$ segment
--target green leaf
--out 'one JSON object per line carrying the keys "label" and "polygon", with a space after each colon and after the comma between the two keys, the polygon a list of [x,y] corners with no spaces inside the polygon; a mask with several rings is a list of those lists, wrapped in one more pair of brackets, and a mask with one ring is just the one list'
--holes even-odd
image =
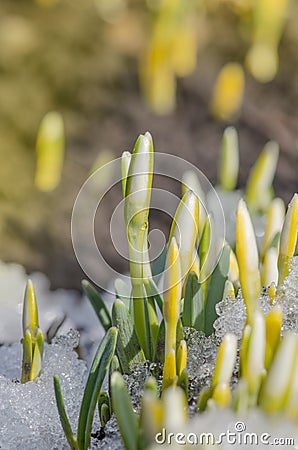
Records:
{"label": "green leaf", "polygon": [[141,350],[137,336],[135,332],[131,316],[128,310],[122,301],[118,299],[116,299],[113,305],[112,314],[112,324],[118,328],[118,335],[116,348],[116,352],[118,357],[122,373],[130,374],[136,364],[143,364],[145,360]]}
{"label": "green leaf", "polygon": [[153,397],[158,398],[159,393],[157,381],[153,376],[150,376],[146,381],[144,388],[144,392],[148,392],[150,391],[152,393]]}
{"label": "green leaf", "polygon": [[30,381],[30,376],[32,364],[32,340],[31,333],[28,328],[24,333],[23,344],[23,349],[22,370],[22,377],[21,382],[24,383]]}
{"label": "green leaf", "polygon": [[122,193],[124,199],[125,197],[126,187],[127,177],[131,160],[131,154],[129,151],[125,151],[122,153],[121,162],[121,173],[122,189]]}
{"label": "green leaf", "polygon": [[110,363],[109,369],[108,380],[109,378],[108,388],[110,399],[111,397],[111,387],[110,389],[111,383],[111,379],[112,373],[116,371],[121,372],[121,369],[118,357],[115,354],[112,358],[111,365]]}
{"label": "green leaf", "polygon": [[139,439],[139,429],[137,416],[133,409],[132,403],[123,379],[119,372],[113,372],[111,380],[112,404],[124,446],[126,450],[140,450],[138,445]]}
{"label": "green leaf", "polygon": [[207,295],[210,279],[211,278],[206,277],[206,273],[205,262],[206,262],[210,246],[211,227],[210,218],[211,217],[207,216],[203,230],[199,246],[200,273],[200,280],[202,293],[204,301],[206,304]]}
{"label": "green leaf", "polygon": [[99,411],[100,420],[102,428],[104,428],[107,423],[110,419],[111,415],[111,412],[109,406],[106,404],[102,404]]}
{"label": "green leaf", "polygon": [[146,359],[152,361],[154,357],[158,332],[158,321],[154,299],[151,297],[147,299],[146,289],[144,283],[133,285],[132,293],[133,303],[133,322],[137,337]]}
{"label": "green leaf", "polygon": [[165,349],[165,326],[163,318],[160,324],[157,341],[156,351],[155,355],[155,359],[154,359],[156,363],[164,363]]}
{"label": "green leaf", "polygon": [[83,280],[82,282],[82,286],[95,311],[95,312],[99,319],[102,325],[106,332],[112,325],[112,322],[110,314],[104,302],[99,293],[87,280]]}
{"label": "green leaf", "polygon": [[106,423],[110,420],[111,415],[111,411],[110,398],[107,392],[101,391],[98,398],[98,409],[101,425],[103,427],[105,427]]}
{"label": "green leaf", "polygon": [[218,317],[215,308],[216,304],[222,300],[225,283],[228,277],[229,265],[230,254],[230,250],[228,246],[224,246],[223,250],[218,263],[212,275],[207,294],[207,298],[205,306],[205,332],[206,336],[211,335],[214,331],[213,324],[217,317]]}
{"label": "green leaf", "polygon": [[94,413],[100,390],[102,384],[107,370],[111,362],[116,346],[118,331],[114,326],[108,330],[99,347],[93,361],[89,374],[84,393],[81,405],[79,417],[77,438],[79,446],[81,450],[87,450],[90,444],[90,440]]}
{"label": "green leaf", "polygon": [[281,233],[279,232],[277,232],[274,236],[271,242],[268,247],[267,252],[269,248],[278,248],[280,236]]}
{"label": "green leaf", "polygon": [[182,317],[182,321],[184,326],[192,327],[199,331],[204,331],[204,304],[202,292],[199,281],[197,276],[194,272],[190,272],[188,276],[186,281],[185,290],[183,312]]}
{"label": "green leaf", "polygon": [[187,370],[185,369],[183,369],[183,370],[179,377],[178,376],[177,386],[179,386],[184,390],[186,398],[187,399],[188,397],[189,383]]}
{"label": "green leaf", "polygon": [[121,369],[120,370],[120,365],[118,357],[115,355],[114,355],[111,362],[110,367],[110,374],[111,374],[115,371],[120,371]]}
{"label": "green leaf", "polygon": [[200,268],[202,269],[206,260],[209,251],[210,243],[210,236],[211,230],[210,217],[207,217],[206,219],[201,238],[199,248]]}
{"label": "green leaf", "polygon": [[30,374],[30,380],[34,380],[35,379],[39,376],[42,369],[42,361],[44,349],[44,339],[42,331],[39,327],[36,331],[35,341],[32,360],[32,364]]}
{"label": "green leaf", "polygon": [[[157,342],[157,346],[154,361],[158,363],[164,363],[165,359],[165,327],[164,320],[162,320],[159,327],[158,337]],[[176,337],[176,352],[177,352],[180,342],[180,341],[184,339],[184,335],[183,326],[181,319],[179,319],[177,324]]]}
{"label": "green leaf", "polygon": [[114,285],[115,287],[116,297],[122,301],[124,303],[128,310],[130,309],[131,297],[131,289],[122,279],[118,278],[115,281]]}
{"label": "green leaf", "polygon": [[163,312],[163,300],[153,279],[147,279],[145,283],[145,289],[148,297],[153,297],[156,302],[161,313]]}
{"label": "green leaf", "polygon": [[155,283],[159,281],[160,277],[161,277],[164,270],[166,257],[167,249],[167,245],[165,245],[162,251],[159,255],[151,264],[152,271],[152,275],[156,281]]}
{"label": "green leaf", "polygon": [[203,412],[207,408],[207,404],[210,397],[211,397],[212,391],[210,387],[205,386],[201,391],[199,396],[198,403],[198,411],[199,413]]}
{"label": "green leaf", "polygon": [[156,349],[158,335],[159,327],[155,304],[154,297],[146,297],[146,290],[144,289],[145,310],[145,314],[146,324],[148,329],[147,333],[149,341],[149,361],[153,361]]}
{"label": "green leaf", "polygon": [[233,404],[232,406],[235,411],[241,415],[245,415],[249,407],[249,388],[247,380],[243,378],[241,378],[238,383],[235,389],[233,397]]}
{"label": "green leaf", "polygon": [[150,360],[150,351],[151,353],[150,344],[151,340],[149,335],[150,331],[148,320],[148,312],[146,306],[147,299],[145,295],[145,291],[143,283],[133,285],[132,290],[132,297],[133,311],[132,315],[133,319],[134,327],[138,340],[146,358]]}
{"label": "green leaf", "polygon": [[76,439],[74,435],[67,415],[62,395],[61,388],[58,376],[56,374],[54,377],[54,388],[57,406],[61,423],[63,430],[71,449],[74,450],[80,450],[80,448]]}

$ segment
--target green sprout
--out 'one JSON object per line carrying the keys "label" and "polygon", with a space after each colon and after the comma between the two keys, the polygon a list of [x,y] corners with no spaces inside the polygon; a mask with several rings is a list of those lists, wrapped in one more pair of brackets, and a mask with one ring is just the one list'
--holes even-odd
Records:
{"label": "green sprout", "polygon": [[60,113],[53,111],[46,114],[41,123],[38,134],[36,146],[37,155],[37,159],[35,179],[35,186],[42,191],[53,191],[58,185],[61,178],[64,156],[64,128],[63,119]]}
{"label": "green sprout", "polygon": [[255,3],[252,11],[253,21],[252,43],[246,57],[246,64],[252,75],[260,82],[267,82],[272,80],[275,76],[278,70],[279,64],[278,48],[284,26],[288,12],[288,8],[290,3],[288,0],[277,1],[273,3],[269,3],[264,0],[261,0]]}
{"label": "green sprout", "polygon": [[112,412],[111,404],[109,395],[106,391],[102,391],[99,393],[98,402],[98,411],[102,428],[104,428],[108,421],[110,420]]}
{"label": "green sprout", "polygon": [[213,93],[210,108],[214,117],[218,120],[224,121],[228,121],[236,117],[241,107],[244,93],[245,81],[245,77],[243,68],[239,63],[233,62],[224,65],[221,69],[218,75],[213,89]]}
{"label": "green sprout", "polygon": [[76,438],[73,432],[66,411],[62,395],[61,388],[58,376],[54,376],[54,384],[55,394],[60,420],[67,440],[72,450],[88,450],[90,443],[93,419],[97,403],[100,401],[100,416],[102,421],[102,413],[105,421],[107,418],[107,408],[102,408],[103,404],[101,403],[102,395],[100,390],[107,371],[111,363],[114,353],[116,345],[118,332],[115,327],[111,327],[107,332],[99,346],[90,369],[81,405],[78,423],[77,436]]}
{"label": "green sprout", "polygon": [[270,247],[275,244],[275,241],[278,241],[280,233],[282,228],[285,215],[285,206],[283,200],[279,198],[274,198],[271,203],[268,209],[265,228],[264,236],[261,253],[261,258],[263,258]]}
{"label": "green sprout", "polygon": [[233,127],[229,127],[225,129],[222,140],[221,159],[219,167],[219,181],[222,188],[228,191],[231,191],[235,189],[237,183],[239,167],[239,156],[238,135],[236,129]]}
{"label": "green sprout", "polygon": [[165,325],[165,355],[163,381],[163,389],[177,382],[176,378],[177,374],[176,363],[176,334],[177,326],[180,315],[180,306],[182,286],[181,279],[181,268],[178,248],[175,237],[172,237],[168,251],[165,269],[165,277],[164,286],[165,290],[164,295],[163,316]]}
{"label": "green sprout", "polygon": [[150,299],[147,300],[145,286],[144,282],[147,277],[149,270],[149,278],[151,272],[148,266],[149,262],[148,253],[148,221],[153,171],[153,143],[150,134],[146,133],[145,135],[138,138],[133,151],[128,169],[125,190],[125,221],[127,232],[130,261],[130,271],[132,286],[133,314],[135,318],[135,330],[144,352],[147,358],[152,358],[154,353],[154,344],[156,340],[157,332],[157,318],[154,300]]}
{"label": "green sprout", "polygon": [[205,225],[207,215],[205,209],[204,204],[206,201],[206,197],[199,180],[195,172],[188,170],[183,174],[182,179],[182,196],[190,189],[197,197],[199,202],[199,219],[198,217],[199,236],[201,236]]}
{"label": "green sprout", "polygon": [[259,256],[253,227],[248,210],[244,201],[240,200],[237,211],[236,222],[236,246],[237,258],[239,266],[239,272],[241,288],[246,305],[248,316],[248,322],[249,322],[256,308],[256,302],[260,294],[261,288],[261,282],[259,268]]}
{"label": "green sprout", "polygon": [[38,311],[35,293],[32,281],[28,280],[25,292],[23,308],[23,348],[22,371],[22,375],[21,382],[24,383],[34,380],[39,376],[42,369],[42,362],[44,347],[44,338],[38,322]]}
{"label": "green sprout", "polygon": [[262,212],[267,210],[273,197],[272,183],[276,170],[279,153],[279,148],[277,142],[270,141],[265,146],[258,159],[251,170],[247,184],[246,191],[246,200],[250,210],[253,213],[260,211]]}
{"label": "green sprout", "polygon": [[288,273],[289,269],[289,259],[295,255],[297,244],[297,235],[298,227],[297,229],[298,219],[298,195],[295,193],[289,205],[283,225],[280,238],[280,244],[278,260],[278,265],[279,277],[278,281],[279,285],[283,282]]}

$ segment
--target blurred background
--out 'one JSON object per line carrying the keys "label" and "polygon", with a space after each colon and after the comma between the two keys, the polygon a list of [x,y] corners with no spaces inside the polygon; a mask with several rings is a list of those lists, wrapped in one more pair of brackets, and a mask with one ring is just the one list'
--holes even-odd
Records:
{"label": "blurred background", "polygon": [[[280,157],[274,185],[275,193],[288,202],[297,188],[298,153],[297,149],[298,129],[298,0],[0,0],[0,31],[0,260],[21,263],[28,272],[38,270],[48,275],[52,288],[79,288],[83,275],[72,249],[70,230],[71,211],[81,185],[95,168],[131,149],[138,135],[148,130],[152,133],[156,151],[176,154],[194,163],[214,184],[217,180],[218,158],[222,133],[227,125],[234,125],[239,133],[240,155],[239,188],[244,186],[250,169],[267,141],[273,139],[280,143]],[[49,157],[44,137],[48,132],[56,142],[56,158]],[[115,256],[109,261],[121,272],[127,267]],[[108,229],[109,212],[100,219],[100,229]],[[102,238],[108,256],[112,244]],[[58,112],[47,116],[48,122],[40,127],[45,115],[51,111]]]}

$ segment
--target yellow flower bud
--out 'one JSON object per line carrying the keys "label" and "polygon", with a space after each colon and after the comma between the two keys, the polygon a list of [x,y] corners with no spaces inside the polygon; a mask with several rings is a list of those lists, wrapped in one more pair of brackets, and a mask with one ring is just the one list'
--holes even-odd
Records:
{"label": "yellow flower bud", "polygon": [[234,287],[231,281],[230,280],[226,280],[223,294],[222,299],[223,300],[227,299],[225,298],[235,299],[235,292]]}
{"label": "yellow flower bud", "polygon": [[272,305],[273,302],[275,298],[276,294],[276,285],[273,281],[268,288],[268,295],[270,299],[270,304]]}
{"label": "yellow flower bud", "polygon": [[178,377],[181,375],[182,371],[186,368],[187,358],[187,347],[186,342],[185,340],[181,340],[178,348],[177,355],[177,373]]}
{"label": "yellow flower bud", "polygon": [[246,198],[248,206],[251,212],[254,213],[258,211],[266,211],[270,204],[272,197],[272,183],[276,170],[279,154],[279,148],[277,142],[270,141],[265,146],[259,157],[251,170],[247,184],[246,191]]}
{"label": "yellow flower bud", "polygon": [[230,405],[232,401],[232,396],[231,389],[228,383],[221,382],[214,389],[213,393],[212,394],[212,400],[216,402],[217,405],[223,408],[224,408]]}
{"label": "yellow flower bud", "polygon": [[181,288],[181,272],[178,247],[175,238],[173,237],[170,242],[166,259],[164,277],[164,291],[163,314],[165,325],[165,351],[166,355],[171,350],[176,351],[176,330],[180,312]]}
{"label": "yellow flower bud", "polygon": [[38,134],[36,146],[37,154],[37,162],[35,178],[35,186],[42,191],[51,191],[55,189],[60,182],[64,156],[64,128],[62,116],[57,112],[50,112],[45,115],[40,126]]}
{"label": "yellow flower bud", "polygon": [[270,368],[271,362],[277,347],[280,340],[280,336],[283,318],[282,314],[282,310],[280,306],[276,305],[268,314],[265,320],[266,328],[266,341],[265,364],[266,369]]}
{"label": "yellow flower bud", "polygon": [[250,321],[257,304],[257,301],[260,294],[261,287],[261,283],[259,269],[259,262],[258,251],[253,226],[245,202],[241,199],[238,206],[236,217],[236,251],[239,268],[240,283],[247,310],[248,321]]}
{"label": "yellow flower bud", "polygon": [[228,191],[234,190],[237,183],[238,174],[239,168],[239,158],[238,135],[236,129],[233,127],[229,127],[225,129],[223,136],[221,150],[221,155],[219,169],[219,181],[222,188]]}
{"label": "yellow flower bud", "polygon": [[184,429],[187,419],[187,406],[184,392],[181,388],[177,387],[172,387],[164,392],[162,397],[164,408],[164,427],[168,432],[172,432],[176,433],[178,429],[179,430]]}
{"label": "yellow flower bud", "polygon": [[277,233],[280,233],[283,225],[285,214],[285,206],[283,200],[279,198],[274,198],[271,203],[267,213],[265,230],[262,248],[261,255],[262,259],[263,258],[268,249]]}
{"label": "yellow flower bud", "polygon": [[179,254],[181,265],[181,269],[183,280],[185,278],[192,266],[195,246],[198,234],[199,201],[197,197],[193,191],[187,191],[180,202],[176,211],[172,224],[169,241],[174,236],[179,247]]}
{"label": "yellow flower bud", "polygon": [[273,248],[269,248],[264,257],[264,258],[261,275],[262,285],[268,287],[272,282],[277,283],[278,279],[278,269],[277,264],[278,256],[278,252],[277,248],[271,247]]}
{"label": "yellow flower bud", "polygon": [[260,405],[267,413],[274,413],[282,411],[289,400],[289,397],[292,391],[292,384],[295,376],[295,372],[298,358],[298,338],[296,334],[292,333],[286,333],[283,338],[277,350],[260,395]]}
{"label": "yellow flower bud", "polygon": [[298,195],[295,193],[288,207],[281,233],[280,240],[280,244],[278,262],[279,277],[278,284],[281,285],[288,274],[289,266],[289,260],[295,253],[296,245],[297,241],[298,225]]}
{"label": "yellow flower bud", "polygon": [[236,115],[241,106],[243,97],[245,80],[242,66],[237,63],[229,63],[222,68],[215,83],[211,105],[212,114],[219,120],[230,120]]}
{"label": "yellow flower bud", "polygon": [[214,388],[219,384],[225,383],[229,383],[233,372],[236,360],[237,350],[237,339],[235,335],[228,333],[224,337],[220,345],[219,349],[212,382],[212,388]]}
{"label": "yellow flower bud", "polygon": [[242,375],[247,379],[248,382],[250,398],[250,404],[253,405],[256,403],[258,394],[262,380],[265,375],[264,361],[265,357],[266,335],[265,320],[262,312],[256,310],[253,315],[250,335],[247,343],[246,358],[246,376]]}
{"label": "yellow flower bud", "polygon": [[239,268],[237,259],[235,254],[233,250],[230,247],[230,263],[228,276],[228,280],[233,283],[233,285],[237,286],[239,282]]}
{"label": "yellow flower bud", "polygon": [[30,278],[27,283],[24,299],[23,308],[23,332],[25,335],[26,329],[30,330],[32,335],[33,335],[35,329],[39,328],[38,319],[38,312],[36,298],[33,284]]}
{"label": "yellow flower bud", "polygon": [[199,180],[197,175],[194,171],[188,170],[183,174],[182,179],[182,193],[183,195],[189,190],[193,191],[196,195],[198,199],[199,203],[199,236],[201,236],[206,222],[207,214],[205,209],[206,197]]}
{"label": "yellow flower bud", "polygon": [[163,372],[162,389],[163,391],[169,387],[176,384],[178,379],[176,371],[176,356],[175,351],[172,347],[171,349],[167,350],[165,354],[165,358]]}

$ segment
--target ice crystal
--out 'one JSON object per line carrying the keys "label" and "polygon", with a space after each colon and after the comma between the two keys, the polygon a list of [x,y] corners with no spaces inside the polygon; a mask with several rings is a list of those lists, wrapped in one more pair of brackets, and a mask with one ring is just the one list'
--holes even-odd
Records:
{"label": "ice crystal", "polygon": [[214,368],[218,350],[219,341],[214,334],[208,337],[205,336],[203,332],[199,332],[190,328],[185,328],[184,332],[188,350],[187,365],[187,371],[189,378],[189,400],[190,412],[191,416],[196,411],[198,397],[200,392],[203,387],[210,385]]}
{"label": "ice crystal", "polygon": [[280,290],[276,303],[280,304],[283,310],[283,331],[289,330],[298,331],[298,256],[291,259],[290,265],[289,274],[286,278]]}
{"label": "ice crystal", "polygon": [[11,346],[1,346],[0,351],[0,365],[1,369],[0,382],[0,449],[5,450],[55,450],[69,449],[61,426],[56,405],[53,386],[53,375],[58,374],[68,415],[72,425],[76,430],[79,409],[85,383],[86,367],[85,363],[78,359],[77,355],[73,350],[73,346],[78,344],[78,334],[71,330],[68,337],[61,339],[50,345],[46,345],[42,375],[36,381],[20,384],[19,380],[21,375],[21,344],[15,344]]}
{"label": "ice crystal", "polygon": [[[277,292],[277,296],[272,305],[270,303],[270,299],[266,288],[263,289],[259,299],[260,306],[266,316],[275,304],[279,304],[282,308],[283,312],[283,331],[290,330],[298,331],[298,257],[291,258],[289,274],[286,278],[283,284]],[[216,305],[216,311],[219,317],[214,323],[215,333],[221,340],[225,334],[229,332],[235,334],[241,340],[242,330],[246,320],[246,309],[244,300],[240,289],[238,292],[236,299],[227,298],[223,300]]]}

